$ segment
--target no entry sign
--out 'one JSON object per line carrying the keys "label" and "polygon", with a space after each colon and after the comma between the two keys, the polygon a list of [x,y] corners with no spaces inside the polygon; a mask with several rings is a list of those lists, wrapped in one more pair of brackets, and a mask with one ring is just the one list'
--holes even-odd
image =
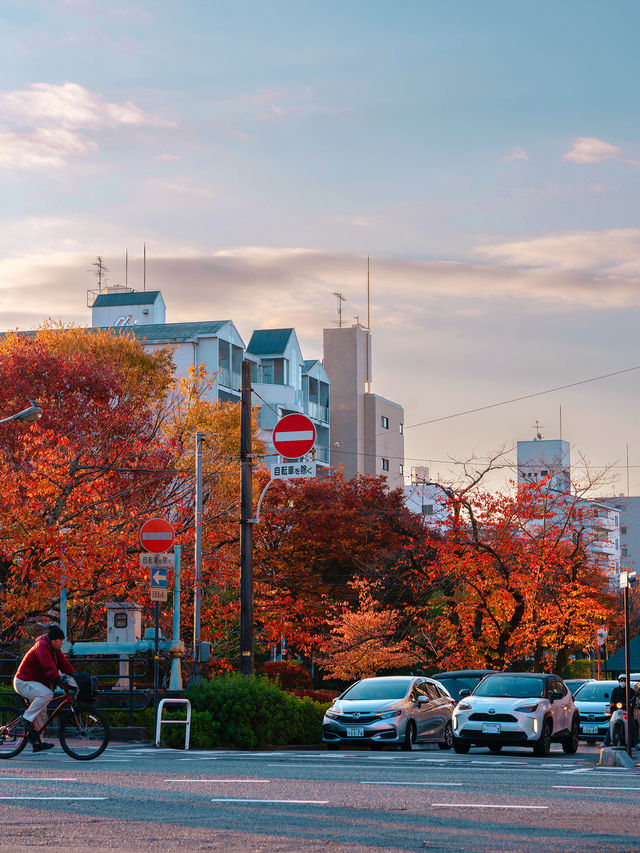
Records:
{"label": "no entry sign", "polygon": [[289,459],[293,459],[303,456],[310,451],[316,441],[316,431],[313,422],[305,415],[294,413],[286,416],[279,420],[273,431],[272,441],[277,452],[282,456]]}
{"label": "no entry sign", "polygon": [[142,525],[140,532],[140,542],[143,548],[148,551],[154,553],[163,553],[173,546],[175,538],[175,532],[173,527],[166,519],[160,518],[155,518],[149,520]]}

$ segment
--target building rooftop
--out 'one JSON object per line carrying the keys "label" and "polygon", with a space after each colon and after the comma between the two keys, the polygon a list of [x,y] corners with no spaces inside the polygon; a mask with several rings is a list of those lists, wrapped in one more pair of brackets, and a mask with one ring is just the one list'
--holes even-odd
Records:
{"label": "building rooftop", "polygon": [[159,291],[145,291],[141,292],[137,291],[117,291],[101,293],[98,295],[93,303],[93,307],[114,307],[136,305],[153,304],[162,293]]}
{"label": "building rooftop", "polygon": [[284,329],[272,329],[258,330],[254,331],[247,347],[248,352],[258,355],[268,355],[281,353],[285,350],[291,336],[294,331],[292,327]]}
{"label": "building rooftop", "polygon": [[[211,321],[176,323],[148,324],[133,325],[120,327],[120,331],[132,332],[137,338],[144,339],[151,343],[178,343],[188,341],[198,337],[215,337],[225,325],[231,321]],[[103,329],[113,329],[113,327],[103,327]]]}

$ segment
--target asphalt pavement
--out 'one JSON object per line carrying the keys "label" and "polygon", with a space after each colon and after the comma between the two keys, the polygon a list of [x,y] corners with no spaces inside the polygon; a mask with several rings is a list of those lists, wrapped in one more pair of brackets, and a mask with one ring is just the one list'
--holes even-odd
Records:
{"label": "asphalt pavement", "polygon": [[596,768],[599,749],[583,746],[575,756],[567,756],[556,746],[548,758],[534,758],[529,750],[509,749],[495,755],[478,748],[463,756],[424,746],[410,753],[357,750],[203,751],[182,752],[137,745],[115,744],[93,762],[78,762],[65,755],[59,747],[36,756],[27,751],[0,765],[1,850],[16,853],[52,848],[75,853],[151,851],[346,851],[434,850],[439,851],[640,851],[640,770]]}

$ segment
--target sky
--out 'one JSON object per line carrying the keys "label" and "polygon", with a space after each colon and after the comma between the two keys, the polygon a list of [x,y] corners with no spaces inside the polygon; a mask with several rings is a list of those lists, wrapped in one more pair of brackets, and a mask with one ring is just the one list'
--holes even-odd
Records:
{"label": "sky", "polygon": [[232,319],[247,343],[253,328],[295,327],[306,358],[322,357],[322,329],[337,322],[335,290],[344,293],[343,322],[366,322],[367,255],[370,260],[373,391],[405,406],[405,471],[423,464],[445,479],[460,469],[453,463],[534,437],[536,421],[546,439],[563,436],[596,470],[611,464],[618,477],[606,493],[627,492],[627,450],[630,494],[640,494],[640,369],[456,418],[447,416],[640,366],[637,340],[640,317],[640,111],[638,107],[640,4],[635,0],[455,0],[322,0],[110,0],[3,0],[0,15],[0,328],[32,329],[47,319],[88,325],[87,291],[96,287],[91,266],[100,255],[109,269],[108,283],[125,284],[125,253],[129,251],[128,286],[143,289],[142,252],[147,247],[146,287],[163,291],[169,321]]}

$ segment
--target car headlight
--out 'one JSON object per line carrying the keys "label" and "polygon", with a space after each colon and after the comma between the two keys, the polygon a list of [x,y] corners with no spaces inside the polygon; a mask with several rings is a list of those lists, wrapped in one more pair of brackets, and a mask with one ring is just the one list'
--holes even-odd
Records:
{"label": "car headlight", "polygon": [[530,704],[514,707],[514,711],[522,713],[534,713],[538,709],[539,703]]}
{"label": "car headlight", "polygon": [[404,712],[402,709],[397,709],[393,710],[379,713],[377,716],[382,719],[394,718],[395,717],[402,716]]}
{"label": "car headlight", "polygon": [[455,710],[458,711],[465,711],[470,710],[472,709],[472,705],[465,701],[463,701],[458,703]]}
{"label": "car headlight", "polygon": [[340,716],[339,713],[334,710],[330,709],[329,708],[326,712],[325,710],[325,716],[332,719],[338,718]]}

